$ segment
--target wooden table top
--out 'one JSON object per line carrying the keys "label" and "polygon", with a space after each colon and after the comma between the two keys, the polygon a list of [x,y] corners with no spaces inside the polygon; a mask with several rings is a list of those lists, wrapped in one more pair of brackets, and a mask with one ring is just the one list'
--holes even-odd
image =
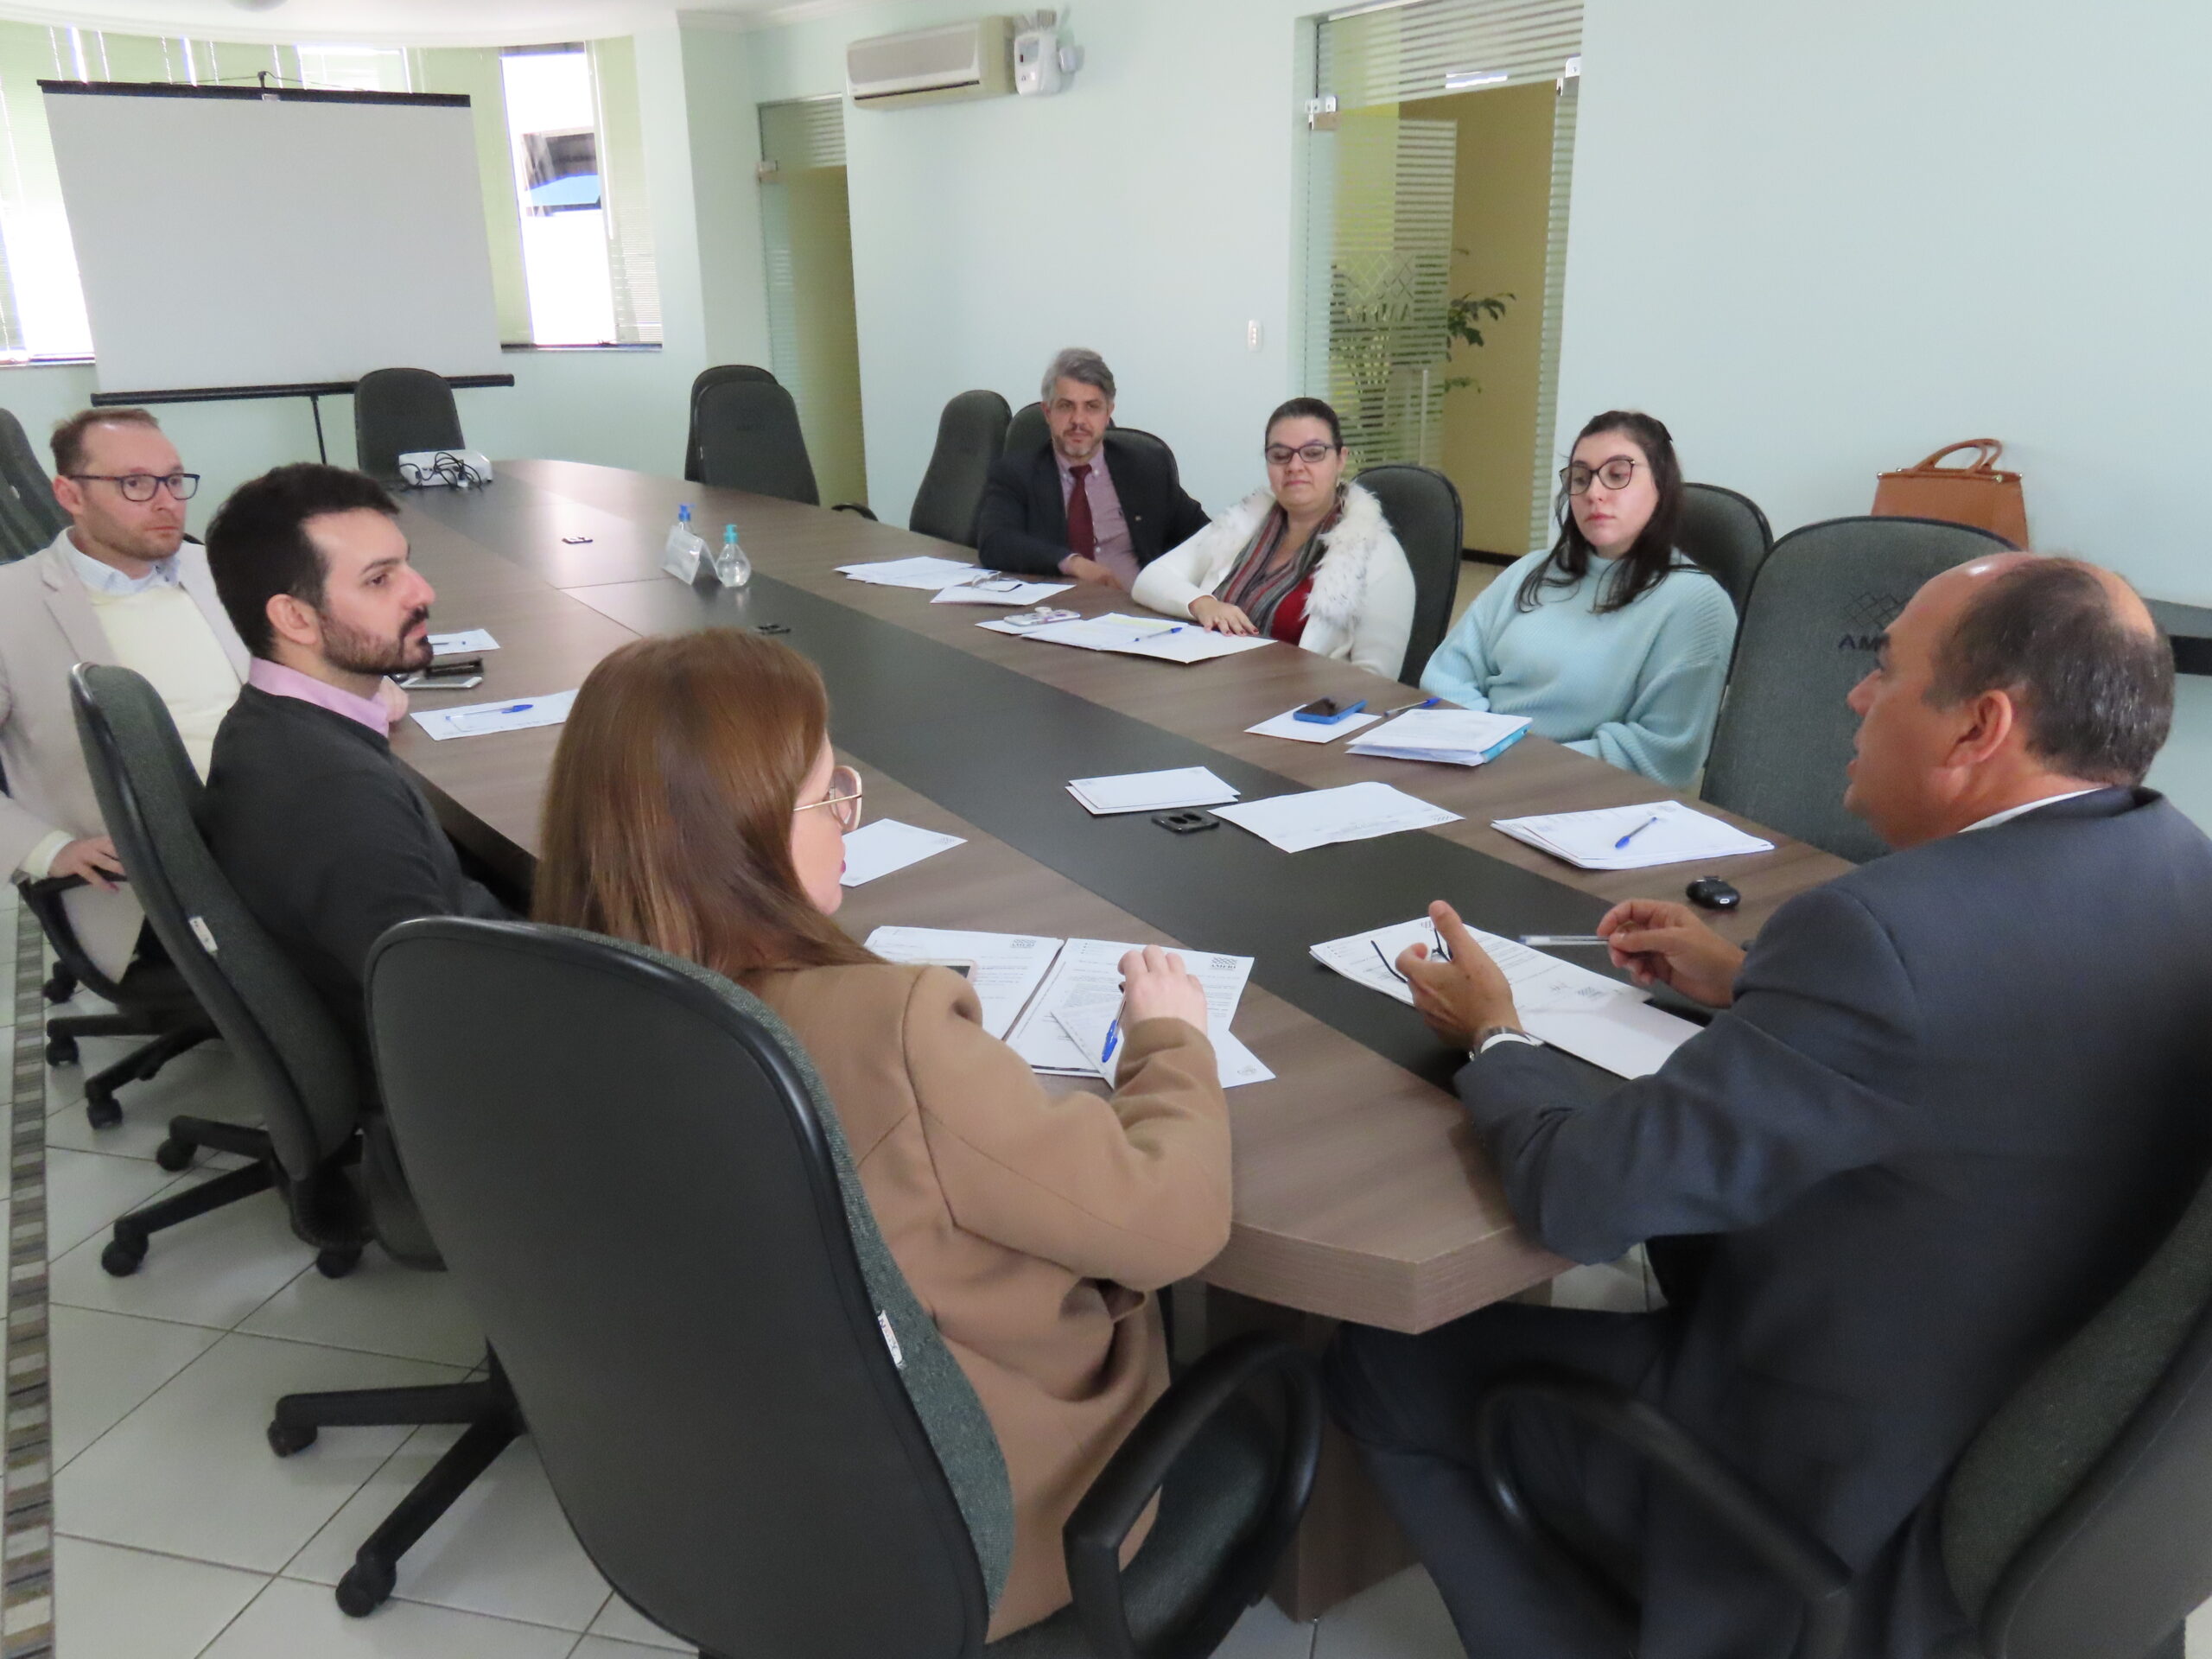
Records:
{"label": "wooden table top", "polygon": [[[418,707],[542,694],[575,687],[599,658],[638,633],[709,625],[795,623],[792,643],[826,664],[841,753],[851,760],[835,709],[886,703],[853,661],[874,644],[911,671],[968,673],[1017,719],[1141,726],[1294,784],[1319,788],[1375,778],[1462,815],[1457,823],[1357,847],[1429,855],[1533,893],[1555,883],[1598,904],[1641,893],[1677,897],[1689,868],[1606,874],[1576,871],[1489,828],[1492,818],[1687,797],[1532,736],[1491,766],[1473,770],[1382,760],[1248,734],[1243,728],[1319,696],[1366,699],[1378,711],[1418,701],[1417,691],[1282,645],[1190,668],[1050,645],[977,628],[992,613],[842,578],[835,565],[925,554],[972,559],[969,550],[846,514],[579,463],[513,461],[484,493],[410,494],[403,518],[419,566],[438,588],[435,626],[490,628],[503,647],[486,658],[486,685],[461,696],[418,697]],[[1406,1331],[1422,1331],[1552,1275],[1562,1264],[1517,1233],[1457,1100],[1399,1060],[1440,1077],[1446,1058],[1407,1012],[1344,982],[1368,1021],[1404,1016],[1382,1049],[1308,1012],[1316,992],[1292,984],[1304,1007],[1269,991],[1256,969],[1236,1028],[1278,1077],[1231,1091],[1236,1224],[1207,1281],[1268,1302]],[[968,844],[849,893],[840,919],[858,938],[883,923],[1231,947],[1179,938],[1123,861],[1112,880],[969,791],[969,810],[1008,830],[998,836],[900,779],[933,772],[910,751],[863,758],[871,813],[964,836]],[[557,727],[436,744],[410,721],[393,739],[458,841],[512,879],[527,875]],[[658,571],[661,543],[682,500],[709,543],[733,521],[761,582],[741,593],[702,600]],[[1776,843],[1775,852],[1726,862],[1745,904],[1721,930],[1746,939],[1780,901],[1848,868],[1834,857],[1745,823]],[[1079,586],[1052,601],[1087,614],[1133,607],[1127,595]],[[1450,847],[1406,847],[1430,836]]]}

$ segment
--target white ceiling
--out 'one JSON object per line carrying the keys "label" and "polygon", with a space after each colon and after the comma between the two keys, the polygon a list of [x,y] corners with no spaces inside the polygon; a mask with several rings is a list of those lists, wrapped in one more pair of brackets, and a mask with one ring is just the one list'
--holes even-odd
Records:
{"label": "white ceiling", "polygon": [[[14,20],[220,40],[434,45],[518,45],[623,34],[673,19],[677,8],[648,0],[287,0],[245,5],[235,0],[74,0],[65,5],[0,3],[0,16]],[[842,9],[842,0],[689,0],[683,10],[734,24],[783,16]]]}

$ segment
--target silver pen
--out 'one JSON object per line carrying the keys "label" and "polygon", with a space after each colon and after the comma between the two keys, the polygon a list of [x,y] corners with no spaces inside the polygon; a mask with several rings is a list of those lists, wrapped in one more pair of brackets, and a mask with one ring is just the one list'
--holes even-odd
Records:
{"label": "silver pen", "polygon": [[1533,947],[1594,948],[1609,946],[1610,941],[1602,936],[1592,935],[1569,935],[1530,934],[1518,936],[1518,943]]}

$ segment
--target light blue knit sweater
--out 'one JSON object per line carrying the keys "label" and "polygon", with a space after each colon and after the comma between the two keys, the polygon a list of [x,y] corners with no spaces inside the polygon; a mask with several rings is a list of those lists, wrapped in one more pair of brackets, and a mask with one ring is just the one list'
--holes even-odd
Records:
{"label": "light blue knit sweater", "polygon": [[1717,582],[1702,571],[1682,563],[1624,609],[1599,614],[1595,608],[1616,567],[1598,557],[1576,587],[1547,588],[1536,609],[1521,613],[1515,603],[1524,578],[1548,556],[1538,551],[1515,563],[1494,579],[1433,656],[1421,677],[1422,689],[1470,709],[1529,716],[1535,734],[1676,788],[1688,787],[1703,763],[1714,725],[1737,621],[1732,603]]}

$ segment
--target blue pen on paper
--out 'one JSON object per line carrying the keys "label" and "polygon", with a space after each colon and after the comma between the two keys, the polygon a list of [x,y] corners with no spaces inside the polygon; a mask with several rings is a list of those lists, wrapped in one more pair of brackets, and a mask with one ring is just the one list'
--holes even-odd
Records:
{"label": "blue pen on paper", "polygon": [[525,702],[509,706],[498,710],[499,714],[508,715],[528,711],[533,709],[535,704]]}
{"label": "blue pen on paper", "polygon": [[1613,845],[1616,850],[1626,849],[1633,839],[1645,830],[1660,821],[1656,813],[1618,839]]}
{"label": "blue pen on paper", "polygon": [[1444,699],[1440,696],[1431,696],[1423,701],[1414,704],[1406,705],[1387,711],[1390,715],[1434,709],[1442,705]]}
{"label": "blue pen on paper", "polygon": [[1102,1065],[1109,1063],[1118,1044],[1118,1017],[1109,1021],[1099,1062]]}

